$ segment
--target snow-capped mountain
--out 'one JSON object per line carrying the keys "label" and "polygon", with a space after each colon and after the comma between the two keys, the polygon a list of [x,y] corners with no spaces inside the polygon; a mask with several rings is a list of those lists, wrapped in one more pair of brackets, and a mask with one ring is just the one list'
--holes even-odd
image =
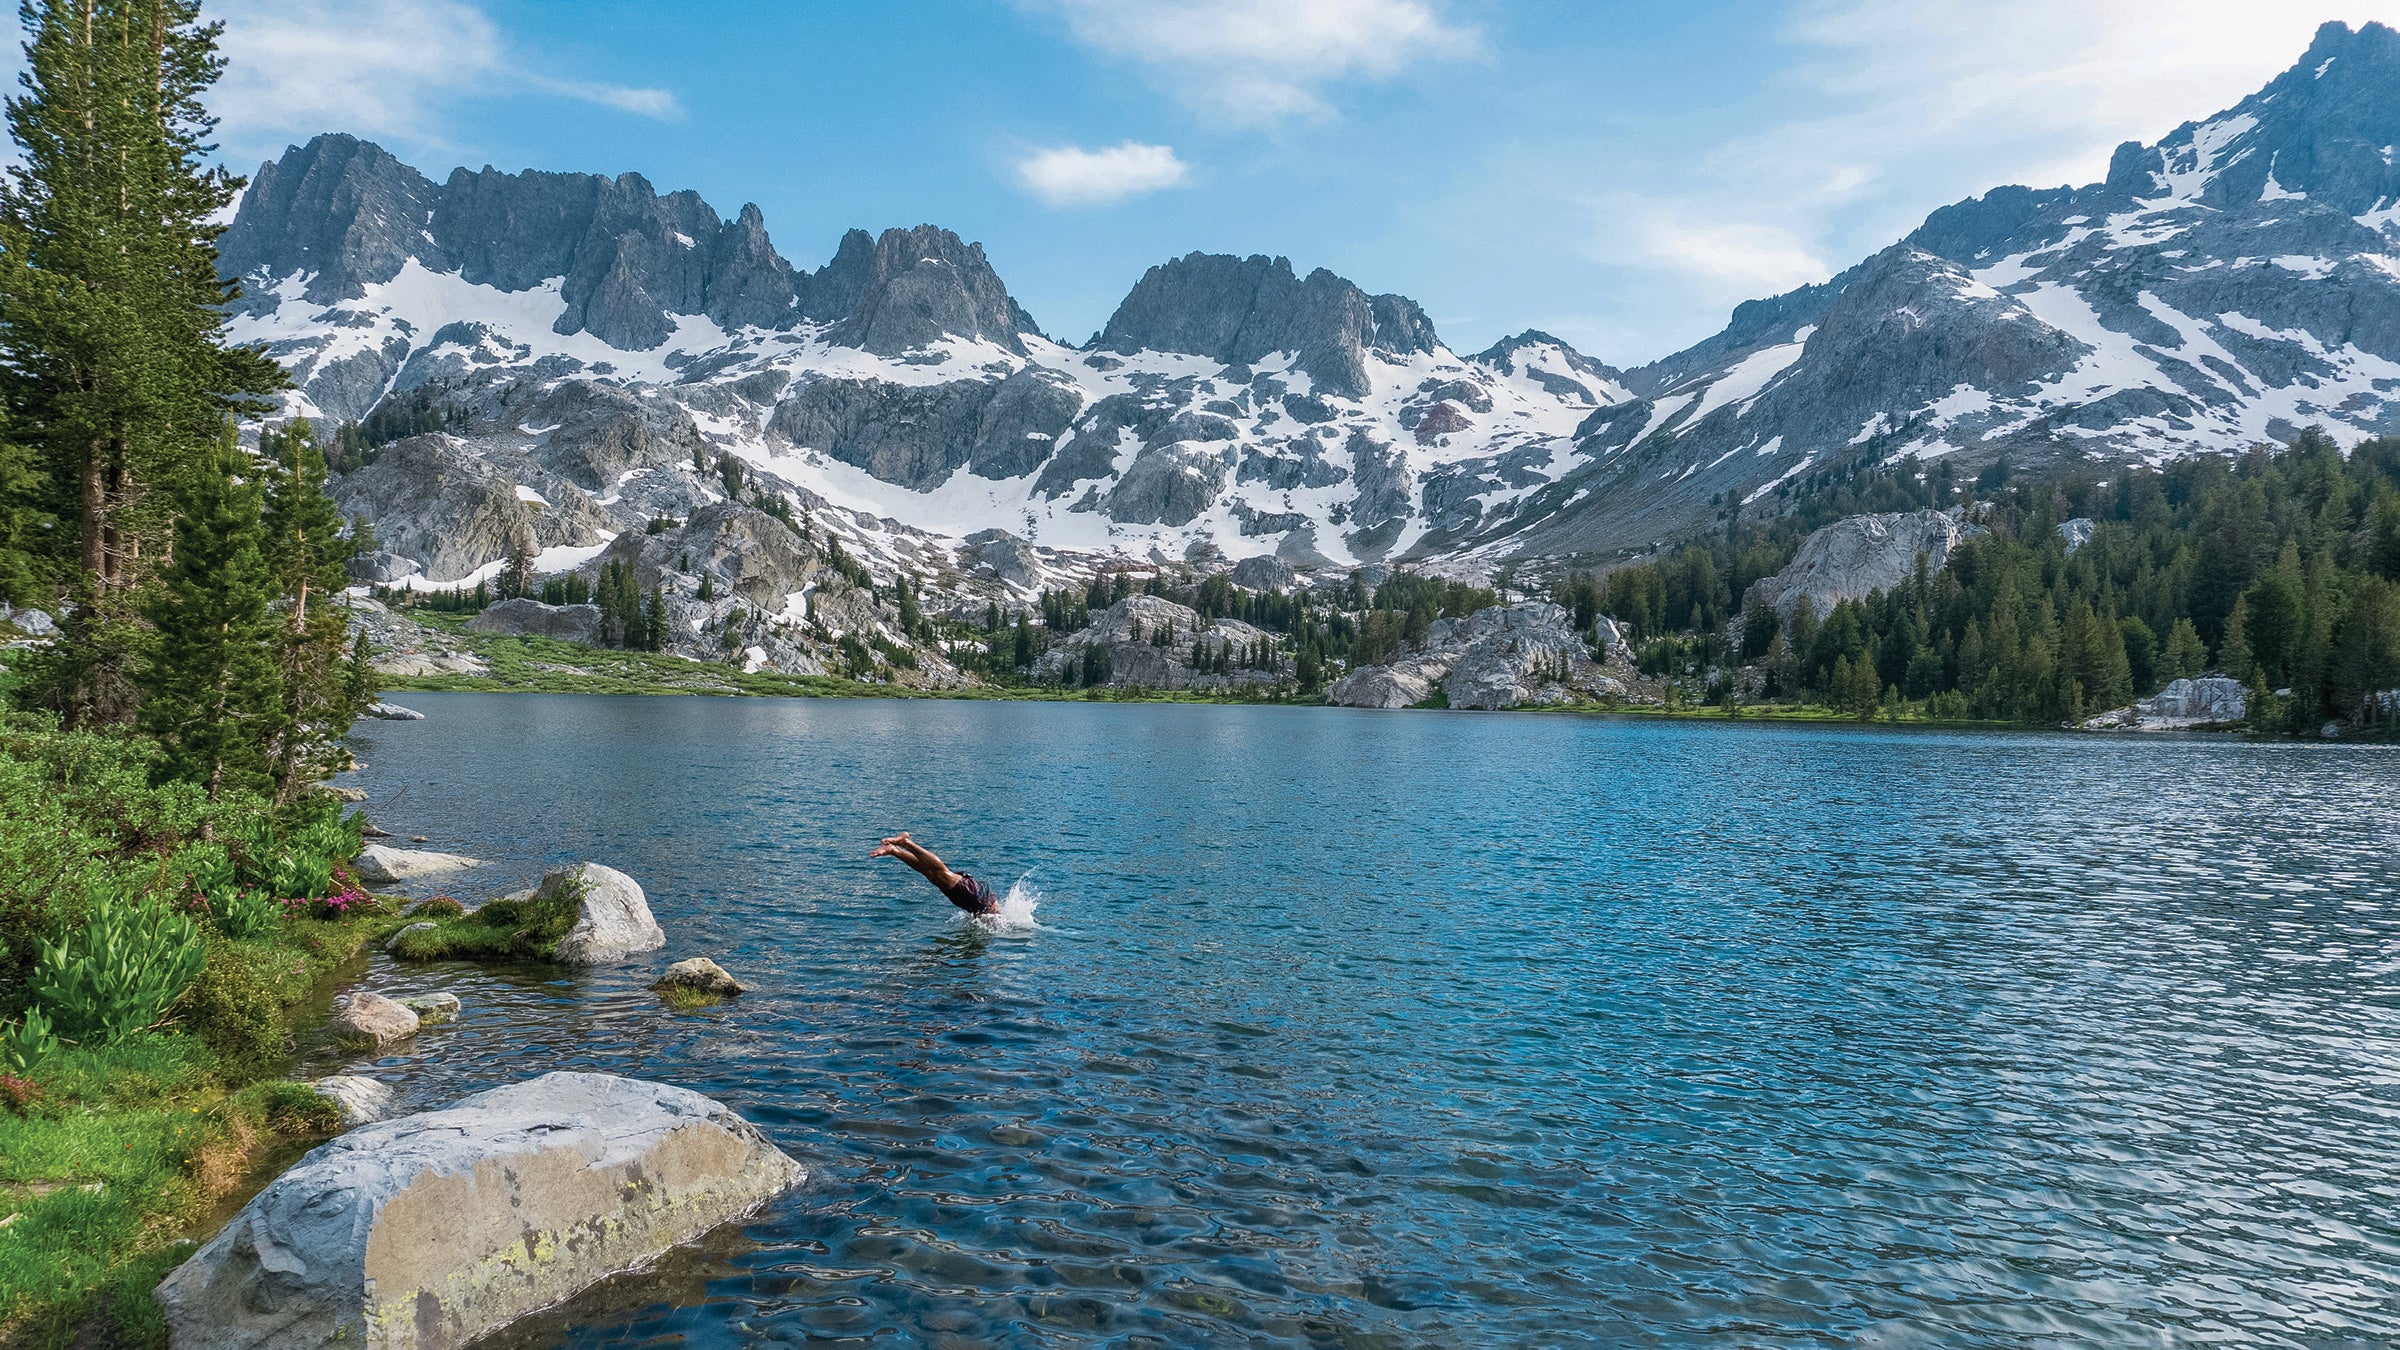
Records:
{"label": "snow-capped mountain", "polygon": [[438,185],[370,143],[324,135],[260,170],[222,244],[227,269],[246,285],[233,335],[267,343],[295,370],[294,410],[342,420],[412,399],[441,414],[442,442],[342,490],[353,507],[386,514],[394,571],[445,582],[494,565],[508,532],[527,527],[562,565],[659,515],[680,519],[723,499],[721,461],[729,456],[878,565],[960,569],[1023,588],[1102,556],[1276,558],[1296,566],[1609,553],[1677,539],[1730,507],[1768,513],[1814,473],[1866,461],[2119,462],[2238,450],[2319,422],[2346,443],[2400,426],[2400,34],[2327,24],[2296,67],[2233,109],[2117,152],[2105,182],[2081,188],[2003,188],[1935,212],[1908,238],[1825,283],[1741,306],[1721,334],[1652,365],[1620,372],[1534,331],[1468,357],[1451,352],[1415,303],[1278,259],[1194,254],[1151,267],[1091,341],[1072,347],[1040,332],[974,245],[933,226],[846,235],[818,271],[784,261],[754,206],[727,221],[691,192],[660,196],[640,177],[458,170]]}
{"label": "snow-capped mountain", "polygon": [[[935,226],[847,235],[822,270],[797,270],[775,253],[754,206],[727,222],[690,192],[659,197],[642,178],[458,170],[438,186],[372,144],[327,134],[261,168],[222,244],[226,266],[247,288],[232,335],[268,344],[295,372],[294,412],[356,420],[384,399],[422,394],[447,414],[445,430],[472,457],[542,466],[605,508],[620,499],[663,508],[642,475],[677,476],[701,455],[733,455],[812,502],[956,539],[997,528],[1042,546],[1094,553],[1274,555],[1305,565],[1388,558],[1465,528],[1568,468],[1574,426],[1593,409],[1627,396],[1612,372],[1550,337],[1527,333],[1471,360],[1449,352],[1415,303],[1270,258],[1191,255],[1150,268],[1100,334],[1080,349],[1044,337],[974,246]],[[647,438],[671,449],[593,463],[588,444]],[[424,542],[426,576],[447,582],[474,559]],[[590,545],[563,508],[542,534]],[[614,420],[544,412],[614,407]]]}
{"label": "snow-capped mountain", "polygon": [[2400,428],[2400,32],[2325,24],[2296,66],[2232,109],[2178,128],[2156,144],[2120,146],[2104,182],[2081,188],[2004,187],[1934,212],[1910,237],[1826,283],[1742,306],[1717,338],[1623,377],[1638,398],[1593,415],[1576,434],[1585,465],[1526,504],[1507,528],[1513,547],[1536,553],[1615,548],[1670,536],[1727,499],[1772,511],[1776,487],[1845,461],[1957,457],[1971,470],[2003,455],[2022,467],[2073,460],[2154,462],[2199,452],[2235,452],[2318,423],[2345,445]]}

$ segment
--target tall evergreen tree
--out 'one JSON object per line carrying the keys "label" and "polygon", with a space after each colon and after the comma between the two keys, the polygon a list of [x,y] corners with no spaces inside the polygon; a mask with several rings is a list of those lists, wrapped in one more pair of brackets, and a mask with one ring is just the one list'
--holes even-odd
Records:
{"label": "tall evergreen tree", "polygon": [[265,472],[264,553],[279,611],[277,659],[282,714],[265,747],[276,796],[286,800],[341,766],[340,740],[364,707],[354,700],[342,666],[347,630],[344,612],[332,602],[347,583],[346,563],[353,546],[342,534],[344,520],[325,490],[327,467],[308,421],[297,418],[285,426],[261,432],[260,467]]}
{"label": "tall evergreen tree", "polygon": [[203,784],[212,798],[229,789],[258,790],[271,781],[267,747],[284,717],[275,657],[281,635],[272,607],[273,583],[262,545],[266,539],[260,491],[235,475],[248,466],[229,438],[214,461],[187,475],[177,511],[174,566],[144,608],[157,633],[155,655],[141,670],[141,727],[159,739],[167,752],[161,768],[167,776]]}
{"label": "tall evergreen tree", "polygon": [[23,0],[26,69],[5,113],[21,155],[0,186],[0,388],[12,433],[40,465],[50,513],[65,525],[56,563],[75,611],[57,659],[36,678],[36,694],[78,725],[125,721],[133,712],[140,589],[165,553],[167,511],[178,501],[208,499],[224,469],[211,462],[227,415],[264,411],[256,398],[285,384],[281,370],[259,350],[226,346],[221,307],[237,293],[218,277],[215,238],[242,180],[208,165],[212,121],[199,99],[223,69],[215,48],[221,26],[199,22],[197,0]]}

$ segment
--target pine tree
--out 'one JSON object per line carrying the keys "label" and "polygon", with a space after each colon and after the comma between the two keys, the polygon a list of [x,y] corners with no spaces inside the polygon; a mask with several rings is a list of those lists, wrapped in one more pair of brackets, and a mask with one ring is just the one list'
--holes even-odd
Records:
{"label": "pine tree", "polygon": [[361,713],[374,702],[379,691],[379,678],[372,661],[372,650],[365,630],[361,629],[355,636],[343,672],[343,697],[351,708]]}
{"label": "pine tree", "polygon": [[141,726],[164,745],[163,775],[202,784],[212,798],[227,790],[255,790],[270,783],[267,746],[284,717],[274,656],[281,635],[270,605],[274,585],[261,547],[266,537],[258,488],[235,477],[240,453],[228,445],[214,465],[188,476],[177,519],[174,566],[145,609],[157,632],[155,657],[141,670]]}
{"label": "pine tree", "polygon": [[662,587],[654,585],[644,602],[643,613],[643,649],[654,652],[664,650],[667,633],[667,622]]}
{"label": "pine tree", "polygon": [[498,594],[503,599],[521,598],[532,593],[536,554],[529,531],[521,526],[510,538],[499,580]]}
{"label": "pine tree", "polygon": [[614,585],[614,569],[616,565],[613,560],[602,563],[595,597],[599,611],[596,637],[600,645],[616,645],[622,642],[622,616],[616,606],[616,589]]}
{"label": "pine tree", "polygon": [[703,602],[711,602],[715,597],[713,574],[702,572],[697,594],[697,598]]}
{"label": "pine tree", "polygon": [[638,650],[646,648],[648,641],[648,631],[642,606],[642,595],[633,563],[628,559],[616,563],[616,610],[622,616],[623,630],[619,644],[625,649]]}
{"label": "pine tree", "polygon": [[2177,618],[2170,631],[2160,662],[2160,672],[2167,681],[2196,678],[2205,671],[2207,659],[2206,649],[2191,618]]}
{"label": "pine tree", "polygon": [[330,602],[347,584],[346,561],[353,546],[342,537],[343,518],[325,491],[327,468],[306,420],[296,419],[284,428],[261,432],[261,468],[265,471],[264,554],[280,615],[276,654],[282,714],[265,747],[276,796],[285,801],[339,767],[341,738],[364,707],[351,701],[341,668],[346,635],[345,615]]}
{"label": "pine tree", "polygon": [[2246,598],[2236,598],[2225,622],[2224,635],[2217,652],[2217,665],[2224,674],[2237,680],[2248,680],[2257,670],[2247,635],[2248,613]]}
{"label": "pine tree", "polygon": [[145,606],[138,593],[166,552],[167,510],[183,500],[215,500],[218,441],[227,415],[265,411],[257,397],[284,386],[282,371],[259,350],[225,346],[223,305],[238,293],[217,276],[217,219],[243,181],[208,165],[212,121],[199,99],[222,71],[215,49],[220,25],[199,23],[197,0],[36,0],[22,9],[27,67],[6,114],[20,154],[0,192],[0,387],[12,436],[41,466],[68,596],[76,607],[57,658],[39,680],[38,696],[78,724],[121,722],[131,716],[141,639],[128,632]]}

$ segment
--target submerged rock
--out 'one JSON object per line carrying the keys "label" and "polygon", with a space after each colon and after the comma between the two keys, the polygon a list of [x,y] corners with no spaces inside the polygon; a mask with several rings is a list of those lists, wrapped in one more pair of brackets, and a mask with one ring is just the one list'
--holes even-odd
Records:
{"label": "submerged rock", "polygon": [[480,860],[463,856],[430,851],[401,849],[379,844],[365,846],[353,865],[360,879],[371,884],[391,884],[468,869],[480,865]]}
{"label": "submerged rock", "polygon": [[556,898],[569,886],[581,885],[581,912],[575,924],[556,946],[555,959],[567,964],[588,965],[611,963],[634,953],[655,950],[665,944],[665,935],[648,908],[642,888],[622,872],[589,862],[550,871],[534,895],[537,900]]}
{"label": "submerged rock", "polygon": [[710,958],[695,957],[672,963],[653,985],[653,989],[680,989],[699,994],[729,997],[745,993],[748,989]]}
{"label": "submerged rock", "polygon": [[458,996],[444,991],[422,995],[404,996],[395,1001],[418,1015],[421,1024],[431,1024],[453,1020],[461,1011],[462,1003]]}
{"label": "submerged rock", "polygon": [[419,1014],[398,1002],[375,993],[360,991],[342,999],[333,1020],[334,1035],[343,1040],[363,1043],[379,1050],[415,1035],[420,1027]]}
{"label": "submerged rock", "polygon": [[156,1290],[176,1346],[253,1350],[354,1343],[386,1350],[450,1350],[740,1217],[807,1175],[802,1167],[724,1105],[685,1089],[601,1074],[557,1072],[467,1097],[443,1109],[363,1126],[313,1151],[271,1184]]}
{"label": "submerged rock", "polygon": [[352,1128],[384,1119],[389,1115],[394,1099],[393,1089],[378,1080],[361,1075],[334,1075],[313,1080],[308,1086],[334,1103],[345,1127]]}

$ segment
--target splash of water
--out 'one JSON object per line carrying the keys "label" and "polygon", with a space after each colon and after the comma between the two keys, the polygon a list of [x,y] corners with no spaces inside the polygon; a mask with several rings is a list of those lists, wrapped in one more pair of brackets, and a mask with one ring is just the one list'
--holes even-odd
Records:
{"label": "splash of water", "polygon": [[992,914],[971,916],[973,922],[995,931],[1011,931],[1030,930],[1039,926],[1033,916],[1044,895],[1028,878],[1018,878],[1001,897],[998,911]]}

